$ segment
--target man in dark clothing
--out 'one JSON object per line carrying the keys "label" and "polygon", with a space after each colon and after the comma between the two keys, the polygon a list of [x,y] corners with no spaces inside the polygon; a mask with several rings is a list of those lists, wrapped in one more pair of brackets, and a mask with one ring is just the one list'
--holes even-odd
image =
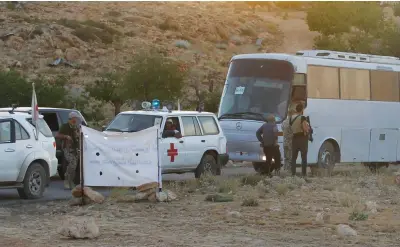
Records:
{"label": "man in dark clothing", "polygon": [[306,119],[302,114],[304,109],[303,104],[299,103],[296,107],[296,113],[290,117],[290,123],[292,130],[293,134],[292,145],[292,157],[291,166],[292,176],[296,175],[296,161],[298,156],[298,152],[302,153],[301,154],[302,164],[302,176],[306,176],[307,163],[308,143],[310,127]]}
{"label": "man in dark clothing", "polygon": [[71,112],[69,115],[69,122],[61,126],[56,138],[63,140],[63,153],[64,157],[68,163],[67,170],[65,176],[64,185],[65,189],[72,189],[77,183],[77,176],[79,177],[79,173],[77,174],[77,169],[79,164],[80,156],[79,158],[80,152],[80,128],[79,124],[80,116],[75,112]]}
{"label": "man in dark clothing", "polygon": [[[275,118],[272,114],[267,117],[267,122],[262,125],[256,132],[257,139],[261,142],[266,159],[266,173],[271,176],[271,171],[275,169],[278,170],[281,166],[281,156],[278,143],[277,144],[278,134],[278,130],[275,122]],[[272,165],[272,158],[275,162],[274,168]]]}

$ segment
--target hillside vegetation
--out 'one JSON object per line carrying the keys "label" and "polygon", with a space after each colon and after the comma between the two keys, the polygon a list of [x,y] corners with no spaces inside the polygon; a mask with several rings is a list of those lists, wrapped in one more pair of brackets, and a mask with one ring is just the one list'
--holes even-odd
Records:
{"label": "hillside vegetation", "polygon": [[[28,2],[21,6],[4,2],[0,10],[0,24],[3,30],[0,41],[0,68],[6,71],[15,70],[30,80],[45,80],[50,83],[55,83],[61,75],[70,87],[80,87],[92,83],[105,73],[129,71],[138,53],[144,50],[156,50],[160,55],[174,60],[185,74],[181,103],[191,108],[194,102],[211,93],[219,96],[226,74],[229,60],[234,55],[240,53],[269,52],[293,52],[297,49],[311,48],[314,34],[308,31],[303,12],[285,12],[280,10],[273,4],[252,9],[251,5],[244,3],[208,2],[107,2],[96,3],[88,2]],[[299,38],[295,35],[299,33],[304,33]],[[50,66],[55,61],[60,63]]]}

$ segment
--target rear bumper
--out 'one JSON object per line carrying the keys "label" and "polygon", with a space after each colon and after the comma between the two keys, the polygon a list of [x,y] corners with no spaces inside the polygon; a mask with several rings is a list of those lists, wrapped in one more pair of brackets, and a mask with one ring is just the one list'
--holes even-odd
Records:
{"label": "rear bumper", "polygon": [[57,173],[58,160],[55,156],[54,158],[50,160],[49,169],[49,173],[50,177],[52,177],[56,175]]}
{"label": "rear bumper", "polygon": [[220,167],[222,167],[226,165],[228,163],[229,159],[229,155],[227,154],[219,154],[218,157],[218,163]]}
{"label": "rear bumper", "polygon": [[[250,142],[240,141],[237,141],[233,142],[228,142],[227,147],[229,151],[229,156],[230,160],[235,161],[261,162],[265,162],[265,157],[263,150],[263,148],[261,147],[259,142]],[[281,157],[283,157],[283,143],[279,142],[278,143],[280,147]]]}

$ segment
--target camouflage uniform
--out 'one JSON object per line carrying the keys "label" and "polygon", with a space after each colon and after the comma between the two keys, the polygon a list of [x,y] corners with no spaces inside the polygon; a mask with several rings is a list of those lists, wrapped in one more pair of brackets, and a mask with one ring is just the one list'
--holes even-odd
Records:
{"label": "camouflage uniform", "polygon": [[64,141],[63,150],[64,157],[68,163],[67,170],[66,169],[64,184],[66,188],[71,188],[75,187],[74,181],[76,173],[76,169],[80,158],[80,148],[79,144],[80,138],[79,127],[73,127],[68,123],[63,125],[60,129],[59,133],[66,135],[71,137],[72,141]]}
{"label": "camouflage uniform", "polygon": [[284,158],[284,169],[286,170],[290,170],[291,166],[292,152],[292,143],[293,133],[290,124],[290,118],[289,116],[283,121],[282,125],[283,137]]}

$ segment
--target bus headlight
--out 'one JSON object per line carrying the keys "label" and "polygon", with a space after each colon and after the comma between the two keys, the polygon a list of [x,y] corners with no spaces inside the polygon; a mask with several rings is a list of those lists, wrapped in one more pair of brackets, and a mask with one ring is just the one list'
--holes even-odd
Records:
{"label": "bus headlight", "polygon": [[[264,156],[266,155],[262,156],[262,160],[265,161],[266,161],[266,156]],[[272,157],[272,162],[276,162],[275,161]]]}

